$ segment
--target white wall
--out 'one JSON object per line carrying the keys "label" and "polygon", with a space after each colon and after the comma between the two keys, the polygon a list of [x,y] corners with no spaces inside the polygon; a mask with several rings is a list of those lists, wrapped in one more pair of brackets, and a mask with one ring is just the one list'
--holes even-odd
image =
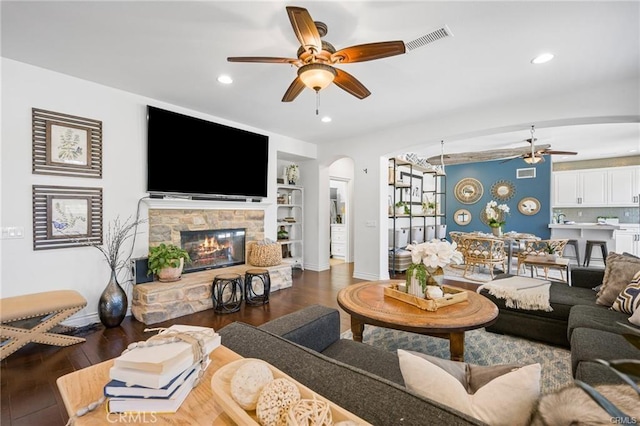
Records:
{"label": "white wall", "polygon": [[[3,58],[2,63],[2,122],[0,152],[0,227],[23,227],[25,238],[0,240],[0,298],[57,289],[75,289],[89,301],[87,307],[73,317],[69,324],[84,324],[97,321],[97,301],[109,278],[109,269],[97,249],[85,247],[33,251],[31,188],[33,184],[92,187],[103,187],[103,214],[105,226],[118,215],[122,220],[136,213],[138,201],[145,196],[146,132],[146,105],[150,104],[182,113],[268,135],[270,139],[269,197],[260,203],[251,203],[254,208],[258,204],[265,209],[265,236],[276,239],[276,217],[275,208],[277,164],[276,157],[278,151],[311,158],[316,158],[316,146],[311,144],[182,108]],[[31,174],[31,111],[32,107],[101,120],[103,125],[103,177],[99,179]],[[133,257],[146,256],[148,249],[147,227],[142,225],[133,252]],[[193,202],[182,204],[185,208],[230,208],[226,202]],[[141,207],[142,218],[149,207],[144,202]],[[245,173],[240,166],[238,173]]]}

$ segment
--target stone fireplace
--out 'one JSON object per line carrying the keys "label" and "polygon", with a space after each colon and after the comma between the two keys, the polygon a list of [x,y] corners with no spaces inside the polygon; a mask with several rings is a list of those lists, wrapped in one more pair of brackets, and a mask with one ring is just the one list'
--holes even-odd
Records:
{"label": "stone fireplace", "polygon": [[226,267],[236,265],[240,265],[245,263],[245,249],[246,243],[245,239],[246,233],[244,228],[235,228],[231,229],[215,229],[192,231],[180,231],[181,248],[187,251],[192,261],[189,265],[185,265],[184,272],[192,272],[205,269]]}
{"label": "stone fireplace", "polygon": [[252,241],[264,239],[264,210],[233,209],[149,209],[149,246],[155,246],[163,242],[182,247],[182,233],[188,231],[228,230],[233,229],[244,229],[245,235],[245,242],[244,253],[246,253],[246,244]]}

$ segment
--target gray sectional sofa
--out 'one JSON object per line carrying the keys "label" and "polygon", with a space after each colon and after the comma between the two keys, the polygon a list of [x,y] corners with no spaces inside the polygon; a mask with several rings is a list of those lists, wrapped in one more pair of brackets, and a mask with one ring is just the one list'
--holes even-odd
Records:
{"label": "gray sectional sofa", "polygon": [[484,425],[480,421],[441,404],[413,393],[405,388],[397,355],[393,353],[365,344],[340,338],[340,319],[338,310],[318,305],[314,305],[256,327],[244,323],[236,322],[219,329],[223,345],[245,357],[265,360],[299,382],[365,420],[374,425]]}
{"label": "gray sectional sofa", "polygon": [[607,307],[596,303],[597,293],[594,288],[603,283],[604,269],[574,268],[571,272],[571,288],[565,283],[553,282],[550,288],[550,301],[553,311],[549,312],[516,309],[506,307],[504,300],[493,297],[485,289],[480,292],[493,301],[499,308],[498,320],[486,330],[498,333],[518,336],[571,349],[572,366],[574,378],[578,379],[590,384],[621,383],[620,379],[605,366],[592,360],[597,359],[611,360],[618,359],[640,359],[640,350],[626,341],[622,334],[630,331],[618,323],[628,324],[629,315],[612,310]]}

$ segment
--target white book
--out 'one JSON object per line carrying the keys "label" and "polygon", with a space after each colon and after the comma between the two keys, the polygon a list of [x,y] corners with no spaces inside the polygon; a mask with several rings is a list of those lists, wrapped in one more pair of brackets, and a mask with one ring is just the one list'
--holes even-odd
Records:
{"label": "white book", "polygon": [[115,397],[107,399],[107,408],[109,413],[132,412],[145,412],[168,413],[175,413],[179,408],[189,394],[198,375],[197,370],[192,370],[186,379],[169,398],[145,398],[133,397],[129,398],[123,397]]}
{"label": "white book", "polygon": [[[116,380],[124,383],[129,386],[136,385],[156,389],[162,388],[169,384],[171,381],[197,362],[194,358],[189,344],[189,352],[178,358],[175,362],[171,362],[171,367],[165,371],[159,373],[141,370],[137,368],[118,367],[115,361],[109,372],[110,380]],[[214,337],[207,340],[205,348],[207,355],[220,345],[221,341],[220,335],[216,333]],[[150,347],[158,351],[163,346],[169,346],[174,344],[172,344]],[[129,351],[126,355],[134,351]]]}
{"label": "white book", "polygon": [[186,379],[194,369],[200,369],[199,364],[196,364],[186,370],[174,378],[166,385],[158,389],[137,385],[127,385],[125,382],[117,380],[112,380],[105,385],[104,390],[104,395],[107,397],[126,397],[159,398],[166,398],[171,396]]}
{"label": "white book", "polygon": [[[146,347],[137,347],[125,353],[114,360],[114,366],[120,368],[127,368],[156,373],[165,373],[170,371],[175,372],[178,365],[183,366],[179,369],[182,371],[187,368],[195,362],[192,345],[183,341],[178,342]],[[205,338],[205,350],[208,354],[219,345],[219,336],[212,328],[195,326],[173,325],[163,333],[171,331],[199,331],[211,334]]]}

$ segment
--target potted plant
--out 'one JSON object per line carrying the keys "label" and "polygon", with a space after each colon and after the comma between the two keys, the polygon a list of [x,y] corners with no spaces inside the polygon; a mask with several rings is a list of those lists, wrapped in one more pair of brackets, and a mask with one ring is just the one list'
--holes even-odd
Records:
{"label": "potted plant", "polygon": [[395,203],[396,213],[396,215],[409,214],[410,212],[410,207],[407,202],[401,201],[399,201]]}
{"label": "potted plant", "polygon": [[161,243],[160,245],[149,248],[148,265],[148,274],[154,274],[158,276],[158,280],[162,282],[168,282],[180,280],[184,265],[190,263],[191,259],[188,252],[172,244]]}
{"label": "potted plant", "polygon": [[557,254],[555,248],[555,247],[548,243],[547,244],[545,248],[545,252],[550,260],[556,260],[557,258]]}

